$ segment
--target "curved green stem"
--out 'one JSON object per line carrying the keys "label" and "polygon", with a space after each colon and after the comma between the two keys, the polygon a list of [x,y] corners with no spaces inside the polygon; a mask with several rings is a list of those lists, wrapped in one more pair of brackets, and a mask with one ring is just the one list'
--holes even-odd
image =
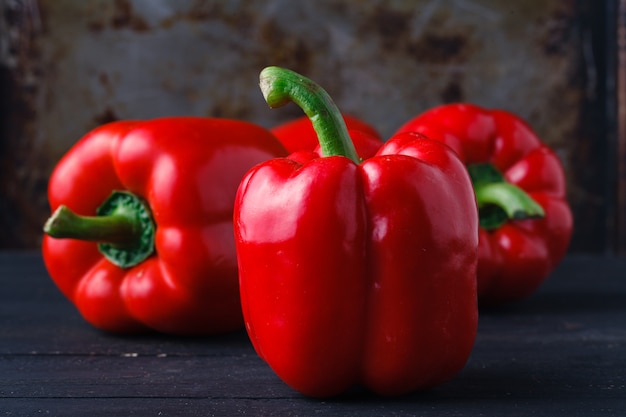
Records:
{"label": "curved green stem", "polygon": [[545,217],[544,209],[522,189],[508,182],[502,173],[492,163],[476,163],[467,166],[473,185],[479,210],[480,226],[488,230],[495,230],[509,220],[518,220]]}
{"label": "curved green stem", "polygon": [[[543,217],[545,213],[542,207],[531,198],[528,194],[518,187],[510,183],[504,182],[479,184],[474,187],[476,198],[481,216],[481,226],[489,230],[492,230],[499,227],[507,220],[518,220]],[[505,215],[498,214],[498,211]]]}
{"label": "curved green stem", "polygon": [[138,232],[135,219],[125,214],[115,214],[104,216],[84,216],[76,214],[66,206],[60,205],[57,209],[47,221],[44,226],[44,232],[54,238],[70,238],[88,241],[109,243],[121,247],[126,247],[131,246],[138,236]]}
{"label": "curved green stem", "polygon": [[154,242],[155,228],[150,211],[146,204],[136,196],[128,192],[115,191],[97,211],[97,216],[85,216],[76,214],[66,206],[60,205],[44,225],[44,232],[53,238],[68,238],[98,242],[100,252],[112,262],[121,267],[128,267],[136,265],[144,260],[154,252]]}
{"label": "curved green stem", "polygon": [[332,156],[339,155],[347,157],[356,163],[360,161],[348,132],[345,122],[339,110],[327,92],[313,81],[295,72],[282,68],[273,66],[263,69],[260,75],[260,87],[266,101],[271,108],[280,107],[290,102],[297,104],[309,118],[318,137],[323,156]]}

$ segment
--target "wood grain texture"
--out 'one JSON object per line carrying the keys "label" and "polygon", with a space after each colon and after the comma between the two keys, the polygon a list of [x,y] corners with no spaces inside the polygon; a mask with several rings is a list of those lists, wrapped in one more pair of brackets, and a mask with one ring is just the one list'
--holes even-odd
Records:
{"label": "wood grain texture", "polygon": [[317,400],[304,397],[286,386],[255,353],[243,331],[217,337],[199,338],[179,338],[156,335],[128,337],[114,336],[97,331],[84,322],[73,307],[62,297],[49,278],[38,253],[0,252],[0,415],[15,416],[47,415],[58,416],[199,416],[250,415],[277,416],[377,416],[384,415],[407,416],[626,416],[626,259],[591,257],[568,257],[535,295],[520,303],[495,310],[481,312],[478,336],[474,350],[465,368],[450,382],[434,389],[398,398],[379,398],[357,388],[338,398]]}

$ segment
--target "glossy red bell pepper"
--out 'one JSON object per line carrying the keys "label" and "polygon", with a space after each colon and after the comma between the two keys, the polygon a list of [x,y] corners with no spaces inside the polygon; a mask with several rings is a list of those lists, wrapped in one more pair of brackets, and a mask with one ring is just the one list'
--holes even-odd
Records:
{"label": "glossy red bell pepper", "polygon": [[49,181],[49,202],[54,213],[44,227],[43,254],[49,274],[65,296],[74,303],[85,319],[97,328],[112,332],[127,333],[151,330],[172,334],[209,334],[233,330],[243,326],[238,287],[238,273],[233,233],[232,214],[236,190],[245,172],[260,161],[287,154],[282,146],[268,130],[246,122],[223,119],[180,117],[140,121],[118,121],[96,128],[75,144],[56,166]]}
{"label": "glossy red bell pepper", "polygon": [[443,383],[455,375],[465,364],[473,345],[477,328],[476,268],[478,236],[478,215],[470,178],[463,164],[449,147],[415,134],[397,135],[384,144],[376,156],[360,162],[337,109],[322,88],[300,75],[281,68],[269,67],[261,72],[261,86],[269,106],[278,107],[293,99],[312,118],[324,155],[304,162],[282,157],[258,165],[246,175],[237,193],[234,216],[243,312],[247,331],[257,352],[288,385],[309,396],[324,397],[338,394],[354,385],[362,385],[381,395],[397,395]]}
{"label": "glossy red bell pepper", "polygon": [[516,115],[502,110],[488,110],[475,105],[459,103],[439,106],[429,110],[407,122],[398,132],[418,132],[445,143],[454,149],[467,166],[472,178],[479,207],[480,225],[478,276],[478,292],[481,305],[501,304],[525,298],[534,292],[551,272],[565,254],[571,237],[573,224],[572,214],[566,199],[566,185],[564,171],[557,155],[539,139],[531,127]]}
{"label": "glossy red bell pepper", "polygon": [[[314,151],[319,145],[318,139],[311,120],[306,115],[272,128],[271,131],[285,147],[289,153],[293,153],[303,151]],[[347,115],[342,115],[343,119],[359,156],[364,160],[374,155],[382,143],[380,135],[374,127],[363,121],[353,116]]]}

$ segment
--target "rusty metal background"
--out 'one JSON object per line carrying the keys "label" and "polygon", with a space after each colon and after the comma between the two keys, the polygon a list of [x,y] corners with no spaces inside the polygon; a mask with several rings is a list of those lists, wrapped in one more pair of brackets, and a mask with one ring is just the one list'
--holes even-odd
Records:
{"label": "rusty metal background", "polygon": [[168,115],[193,115],[242,118],[268,127],[301,114],[294,105],[282,110],[268,110],[257,87],[258,73],[266,65],[281,65],[303,73],[324,85],[343,111],[366,119],[386,136],[415,114],[442,102],[469,101],[484,106],[508,109],[524,117],[559,154],[567,170],[570,201],[576,214],[576,230],[571,251],[598,252],[610,250],[610,230],[617,214],[606,184],[611,172],[609,135],[606,56],[612,53],[606,42],[606,3],[589,0],[527,0],[516,2],[493,0],[302,1],[280,0],[251,1],[137,0],[0,0],[0,71],[2,134],[0,141],[0,248],[38,247],[41,225],[49,213],[45,193],[47,179],[56,161],[81,136],[99,124],[118,119],[151,118]]}

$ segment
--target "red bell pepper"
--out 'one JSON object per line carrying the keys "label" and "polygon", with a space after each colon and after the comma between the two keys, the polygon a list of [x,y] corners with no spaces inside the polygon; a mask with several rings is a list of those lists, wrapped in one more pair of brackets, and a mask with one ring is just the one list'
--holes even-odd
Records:
{"label": "red bell pepper", "polygon": [[542,142],[528,124],[514,114],[501,110],[488,110],[475,105],[459,103],[439,106],[429,110],[407,122],[397,132],[418,132],[450,145],[465,163],[472,177],[479,209],[480,223],[478,278],[479,300],[482,306],[506,303],[527,297],[537,289],[565,254],[571,237],[573,224],[571,211],[566,200],[566,185],[564,171],[556,154]]}
{"label": "red bell pepper", "polygon": [[259,162],[287,153],[269,131],[247,122],[223,119],[179,117],[140,121],[118,121],[96,128],[77,142],[55,167],[49,182],[49,202],[54,213],[44,227],[43,256],[51,278],[89,323],[103,330],[121,333],[138,332],[150,329],[171,334],[209,334],[233,330],[243,326],[238,287],[237,263],[233,235],[232,214],[236,189],[246,171]]}
{"label": "red bell pepper", "polygon": [[353,385],[362,385],[382,395],[397,395],[443,383],[464,367],[474,342],[477,324],[477,307],[475,269],[477,260],[478,215],[470,178],[463,164],[449,147],[415,134],[397,135],[384,144],[376,156],[360,162],[336,107],[322,88],[300,75],[281,68],[269,67],[261,72],[261,86],[267,102],[274,108],[293,100],[312,118],[324,156],[302,162],[280,157],[255,166],[244,178],[236,196],[234,218],[243,312],[247,331],[257,352],[288,385],[309,396],[322,397],[337,395]]}
{"label": "red bell pepper", "polygon": [[[285,147],[289,153],[293,153],[303,151],[314,151],[319,144],[315,130],[311,121],[306,115],[272,128],[271,131]],[[381,137],[375,128],[367,123],[353,116],[347,115],[342,115],[343,119],[359,156],[364,159],[373,156],[382,144]]]}

